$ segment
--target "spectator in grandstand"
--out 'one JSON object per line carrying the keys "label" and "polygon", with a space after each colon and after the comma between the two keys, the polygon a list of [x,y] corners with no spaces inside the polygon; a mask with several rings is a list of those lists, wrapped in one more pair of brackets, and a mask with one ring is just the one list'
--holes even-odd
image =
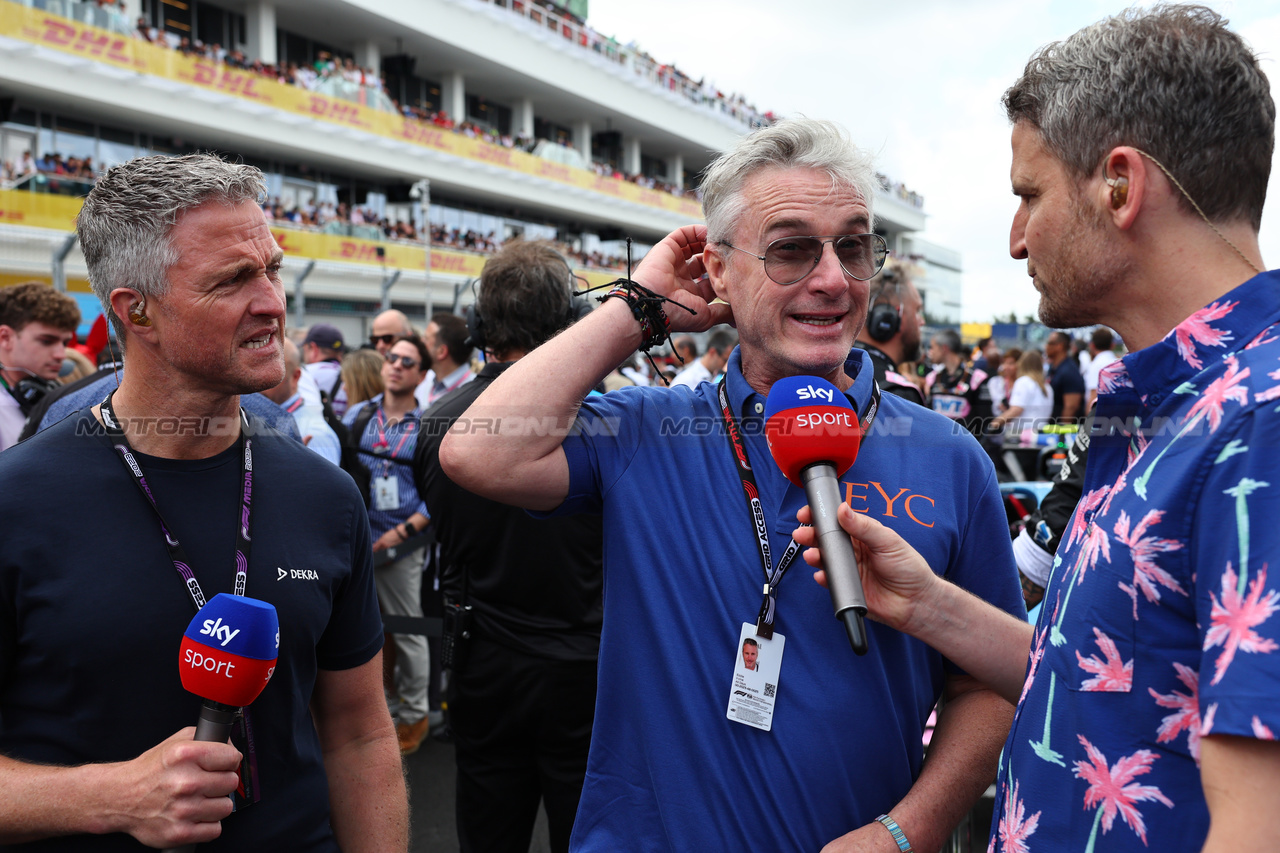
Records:
{"label": "spectator in grandstand", "polygon": [[440,544],[447,612],[471,614],[469,637],[455,637],[458,652],[450,678],[449,712],[456,747],[458,836],[462,850],[527,851],[541,800],[547,816],[552,851],[567,852],[586,768],[596,690],[596,665],[600,642],[602,535],[600,517],[587,515],[552,520],[532,518],[521,509],[488,500],[455,485],[439,468],[439,443],[475,399],[504,372],[561,329],[572,311],[575,279],[566,261],[547,243],[516,242],[494,255],[484,266],[475,308],[483,319],[484,348],[490,356],[480,376],[438,402],[423,418],[424,436],[414,465]]}
{"label": "spectator in grandstand", "polygon": [[[1116,330],[1131,350],[1101,381],[1080,500],[1057,550],[1036,627],[1004,617],[937,580],[921,558],[865,515],[841,512],[841,524],[859,541],[867,599],[882,620],[906,628],[1019,706],[1001,761],[990,850],[1103,848],[1134,851],[1275,849],[1280,841],[1280,702],[1276,702],[1280,673],[1277,499],[1280,495],[1276,366],[1280,351],[1280,273],[1265,271],[1258,238],[1274,149],[1276,108],[1258,54],[1204,5],[1165,4],[1129,9],[1037,51],[1003,101],[1013,126],[1011,178],[1018,204],[1009,250],[1034,273],[1042,323],[1060,329],[1100,323]],[[812,532],[803,529],[796,539],[812,545]]]}
{"label": "spectator in grandstand", "polygon": [[962,424],[976,437],[981,438],[992,413],[990,389],[988,385],[989,376],[983,372],[974,370],[965,363],[966,348],[963,344],[958,333],[950,329],[944,329],[934,334],[931,340],[928,356],[930,361],[938,366],[926,379],[927,396],[932,409]]}
{"label": "spectator in grandstand", "polygon": [[428,407],[447,394],[472,380],[474,376],[470,369],[470,360],[473,348],[468,341],[470,337],[466,322],[463,318],[448,312],[439,312],[432,317],[425,330],[424,341],[432,360],[432,369],[425,381],[419,386],[417,397],[424,407]]}
{"label": "spectator in grandstand", "polygon": [[737,344],[737,336],[731,329],[721,328],[712,332],[707,341],[706,350],[701,358],[694,361],[677,374],[671,382],[671,386],[681,386],[695,388],[703,382],[714,381],[723,371],[734,348]]}
{"label": "spectator in grandstand", "polygon": [[386,358],[374,349],[361,348],[348,353],[342,361],[341,373],[343,386],[347,393],[348,408],[384,393],[384,386],[381,373]]}
{"label": "spectator in grandstand", "polygon": [[158,31],[150,25],[145,16],[139,16],[136,25],[136,33],[137,37],[149,43],[158,43],[163,44],[163,40],[160,39]]}
{"label": "spectator in grandstand", "polygon": [[342,332],[330,324],[318,323],[311,326],[304,339],[301,349],[305,363],[305,370],[315,382],[323,398],[331,404],[336,415],[342,417],[346,410],[346,396],[341,386],[341,360],[346,348]]}
{"label": "spectator in grandstand", "polygon": [[[260,171],[207,156],[154,156],[110,169],[85,200],[76,222],[90,280],[130,354],[119,389],[104,401],[6,452],[0,459],[0,516],[6,520],[5,547],[0,550],[0,607],[10,628],[0,632],[0,844],[48,839],[48,849],[106,850],[142,845],[166,849],[199,843],[202,849],[405,850],[408,802],[381,690],[380,637],[367,532],[348,523],[363,516],[358,494],[344,474],[241,412],[239,396],[279,382],[285,306],[278,249],[254,200],[264,188]],[[193,741],[196,700],[175,671],[177,643],[204,599],[235,588],[238,582],[280,612],[279,667],[228,743]],[[47,524],[54,507],[77,521],[64,535],[50,536]]]}
{"label": "spectator in grandstand", "polygon": [[0,289],[0,387],[0,451],[16,444],[31,410],[56,386],[63,362],[80,320],[80,313],[74,299],[41,282],[28,282]]}
{"label": "spectator in grandstand", "polygon": [[902,397],[923,406],[924,394],[916,382],[900,374],[897,365],[904,362],[913,362],[920,359],[923,321],[923,300],[910,278],[905,265],[887,263],[885,267],[871,283],[870,309],[867,320],[859,331],[855,346],[867,352],[874,367],[876,380],[882,390]]}
{"label": "spectator in grandstand", "polygon": [[[413,394],[430,367],[430,357],[423,342],[413,335],[398,338],[387,352],[383,371],[384,393],[349,409],[343,420],[360,448],[359,460],[371,474],[369,524],[375,553],[396,548],[393,560],[375,569],[379,605],[386,616],[422,617],[421,588],[425,560],[425,539],[419,535],[430,522],[411,470],[422,412]],[[430,659],[425,635],[398,633],[390,636],[395,648],[392,706],[401,755],[416,753],[428,732]]]}
{"label": "spectator in grandstand", "polygon": [[[664,306],[673,334],[732,322],[741,339],[720,383],[681,393],[640,388],[584,398],[597,382],[638,347],[662,344],[666,327],[642,291],[624,288],[584,319],[516,363],[483,392],[466,414],[473,422],[503,414],[556,424],[556,429],[448,432],[439,456],[445,473],[463,488],[557,516],[585,512],[603,514],[607,547],[599,690],[591,755],[572,843],[580,849],[758,850],[835,849],[893,849],[890,833],[898,824],[921,850],[937,850],[988,783],[1012,707],[915,641],[867,623],[871,660],[854,656],[825,591],[799,577],[779,598],[761,594],[761,572],[771,574],[805,494],[772,463],[762,427],[765,398],[777,380],[814,373],[839,388],[858,415],[908,420],[912,433],[875,430],[856,461],[856,483],[881,482],[889,496],[924,489],[937,501],[917,523],[897,503],[891,516],[877,491],[849,482],[841,487],[927,552],[940,575],[1024,617],[1001,502],[988,458],[946,420],[891,395],[875,397],[870,358],[852,346],[868,310],[869,282],[884,261],[883,245],[870,229],[876,191],[870,159],[832,123],[791,119],[747,136],[709,166],[702,183],[707,227],[689,226],[669,235],[646,255],[632,277],[647,289],[698,312]],[[735,705],[731,684],[744,636],[771,636],[761,655],[781,661],[774,703],[754,719]],[[947,696],[928,762],[921,764],[924,723],[941,692]],[[764,779],[777,808],[761,809],[756,798],[742,795],[744,780]],[[745,514],[730,524],[730,500]],[[750,470],[757,485],[745,486],[739,471]],[[776,239],[801,249],[796,261]],[[706,523],[711,505],[725,523]],[[768,551],[751,531],[767,534]]]}
{"label": "spectator in grandstand", "polygon": [[1054,404],[1052,416],[1055,423],[1063,425],[1076,424],[1083,413],[1082,404],[1084,398],[1085,384],[1077,365],[1077,360],[1071,356],[1072,339],[1065,331],[1053,331],[1045,343],[1045,354],[1050,367],[1048,377],[1054,393]]}
{"label": "spectator in grandstand", "polygon": [[278,385],[262,392],[265,397],[278,405],[293,418],[304,443],[309,449],[337,466],[341,460],[341,445],[339,437],[326,422],[322,407],[305,401],[298,392],[298,383],[302,374],[301,357],[298,347],[291,340],[283,339],[285,377]]}
{"label": "spectator in grandstand", "polygon": [[1102,369],[1118,360],[1114,350],[1114,338],[1112,332],[1105,327],[1099,327],[1092,333],[1088,347],[1090,358],[1089,363],[1083,374],[1086,395],[1085,412],[1091,410],[1098,393],[1099,376]]}
{"label": "spectator in grandstand", "polygon": [[414,335],[414,330],[407,317],[404,313],[396,309],[389,309],[380,313],[374,318],[371,329],[370,343],[374,346],[379,354],[384,356],[390,351],[391,347],[398,338]]}

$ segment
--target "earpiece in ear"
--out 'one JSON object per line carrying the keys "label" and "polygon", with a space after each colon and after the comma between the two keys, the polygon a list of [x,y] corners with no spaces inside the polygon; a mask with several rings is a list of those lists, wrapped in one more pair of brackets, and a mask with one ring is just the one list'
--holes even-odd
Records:
{"label": "earpiece in ear", "polygon": [[141,326],[151,326],[151,320],[145,315],[145,301],[136,303],[129,308],[129,319],[133,324]]}
{"label": "earpiece in ear", "polygon": [[1104,176],[1104,180],[1111,188],[1111,204],[1113,208],[1118,209],[1124,205],[1127,198],[1128,180],[1123,177],[1112,178]]}

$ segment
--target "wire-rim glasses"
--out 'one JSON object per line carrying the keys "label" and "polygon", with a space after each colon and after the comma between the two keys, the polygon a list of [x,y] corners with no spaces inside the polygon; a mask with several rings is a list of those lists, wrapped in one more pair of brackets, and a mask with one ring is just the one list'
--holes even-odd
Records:
{"label": "wire-rim glasses", "polygon": [[721,245],[763,261],[766,275],[774,282],[784,286],[799,282],[812,272],[820,262],[826,244],[832,243],[838,261],[845,274],[857,280],[864,281],[871,279],[882,269],[888,254],[888,247],[884,238],[874,233],[825,236],[789,236],[776,239],[769,243],[763,254],[758,255],[735,246],[724,240],[718,241]]}

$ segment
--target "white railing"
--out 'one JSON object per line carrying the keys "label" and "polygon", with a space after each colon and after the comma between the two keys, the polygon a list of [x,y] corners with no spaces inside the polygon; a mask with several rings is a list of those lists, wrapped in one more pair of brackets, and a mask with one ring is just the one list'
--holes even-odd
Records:
{"label": "white railing", "polygon": [[660,64],[635,47],[621,45],[615,38],[602,36],[587,24],[582,26],[569,17],[529,0],[479,0],[498,6],[524,18],[534,26],[543,28],[582,50],[592,51],[607,60],[629,69],[639,78],[660,89],[667,90],[682,96],[694,105],[722,114],[749,128],[770,124],[774,121],[772,114],[760,112],[739,96],[726,96],[707,85],[701,85],[669,65]]}

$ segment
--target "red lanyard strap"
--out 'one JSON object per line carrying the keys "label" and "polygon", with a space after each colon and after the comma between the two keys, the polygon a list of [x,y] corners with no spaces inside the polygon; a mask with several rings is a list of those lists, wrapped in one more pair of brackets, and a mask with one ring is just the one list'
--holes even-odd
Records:
{"label": "red lanyard strap", "polygon": [[[757,617],[756,634],[765,639],[772,639],[776,619],[778,586],[800,551],[800,546],[793,539],[775,567],[772,562],[768,528],[758,488],[741,433],[729,402],[726,377],[719,383],[718,398],[731,446],[732,456],[742,484],[765,579],[760,610]],[[871,402],[861,424],[865,435],[879,410],[880,388],[873,381]]]}

